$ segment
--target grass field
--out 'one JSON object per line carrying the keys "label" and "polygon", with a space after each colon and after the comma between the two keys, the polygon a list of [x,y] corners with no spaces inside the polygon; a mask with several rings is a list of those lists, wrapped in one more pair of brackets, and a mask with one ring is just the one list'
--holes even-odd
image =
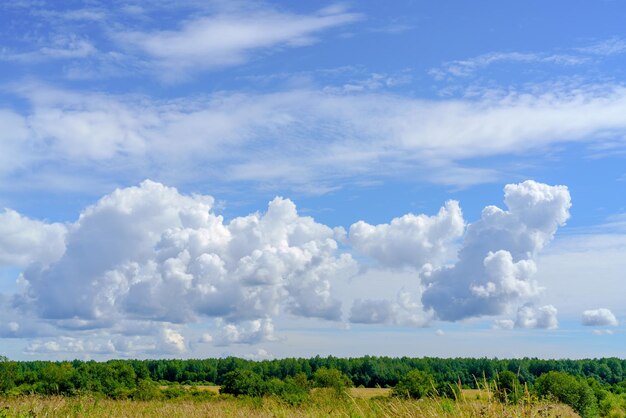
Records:
{"label": "grass field", "polygon": [[[568,406],[558,404],[539,402],[528,405],[507,406],[491,400],[486,396],[476,400],[476,393],[468,392],[458,401],[440,399],[404,400],[387,397],[389,389],[373,389],[353,388],[344,397],[335,397],[330,391],[318,390],[312,393],[310,401],[296,407],[288,405],[274,398],[269,397],[256,399],[248,398],[235,398],[228,396],[217,396],[207,401],[177,400],[140,401],[99,399],[91,397],[52,397],[30,396],[11,398],[0,398],[0,417],[189,417],[356,417],[530,417],[578,417]],[[204,387],[209,391],[217,388]]]}

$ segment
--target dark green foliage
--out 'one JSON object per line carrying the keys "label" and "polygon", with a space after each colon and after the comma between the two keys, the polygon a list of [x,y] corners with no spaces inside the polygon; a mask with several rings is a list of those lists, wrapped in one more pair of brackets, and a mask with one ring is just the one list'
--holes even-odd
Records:
{"label": "dark green foliage", "polygon": [[282,400],[291,405],[299,405],[309,399],[309,387],[306,378],[303,374],[299,374],[298,376],[304,377],[304,385],[301,379],[289,377],[285,378],[285,380],[281,380],[277,378],[273,378],[266,382],[268,393],[278,397]]}
{"label": "dark green foliage", "polygon": [[17,363],[8,360],[6,357],[0,356],[0,393],[5,393],[7,392],[16,386],[16,382],[18,379],[18,370]]}
{"label": "dark green foliage", "polygon": [[[231,392],[256,397],[267,395],[274,396],[291,405],[298,405],[308,400],[310,387],[319,386],[329,387],[338,395],[343,394],[348,386],[381,387],[396,387],[395,393],[401,396],[410,396],[407,377],[416,373],[430,375],[433,383],[421,386],[422,396],[438,396],[456,400],[460,386],[474,389],[477,383],[487,382],[498,388],[495,393],[502,400],[515,401],[515,393],[522,394],[521,387],[526,385],[537,393],[550,392],[555,399],[563,399],[586,416],[593,416],[597,411],[603,416],[626,416],[626,361],[617,358],[574,360],[504,359],[470,358],[399,358],[366,356],[359,358],[315,357],[307,359],[300,358],[254,361],[232,357],[216,359],[115,360],[104,362],[87,361],[55,362],[40,361],[16,362],[0,356],[0,395],[16,396],[26,394],[78,396],[85,394],[103,395],[111,398],[154,399],[207,399],[213,396],[210,392],[194,389],[195,385],[215,384],[224,386],[223,392],[233,388]],[[568,383],[574,375],[577,389],[559,392],[546,383],[547,377],[538,377],[551,371],[569,375]],[[235,382],[242,380],[252,384],[236,386]]]}
{"label": "dark green foliage", "polygon": [[508,370],[506,370],[497,374],[495,380],[495,395],[498,400],[505,403],[517,403],[523,394],[523,389],[519,382],[519,380],[515,374]]}
{"label": "dark green foliage", "polygon": [[551,397],[570,406],[584,418],[598,416],[597,401],[593,391],[585,379],[580,378],[561,372],[548,372],[537,379],[534,387],[537,394],[542,397]]}
{"label": "dark green foliage", "polygon": [[454,383],[442,381],[438,381],[440,382],[436,382],[436,392],[437,396],[454,400],[460,399],[461,393],[461,388],[459,382]]}
{"label": "dark green foliage", "polygon": [[50,363],[45,366],[41,373],[41,379],[35,385],[35,392],[40,394],[51,395],[49,394],[64,395],[71,395],[75,393],[75,387],[74,383],[76,378],[76,372],[71,363],[65,362],[61,363]]}
{"label": "dark green foliage", "polygon": [[393,388],[392,395],[397,397],[418,399],[429,396],[435,395],[436,391],[435,382],[431,374],[418,370],[412,370]]}
{"label": "dark green foliage", "polygon": [[158,399],[162,398],[163,395],[159,387],[158,383],[151,380],[146,379],[144,380],[140,380],[137,386],[132,395],[132,398],[136,400],[147,401]]}
{"label": "dark green foliage", "polygon": [[343,373],[339,370],[333,368],[329,369],[324,367],[317,369],[313,376],[313,383],[315,387],[322,388],[332,388],[338,396],[343,394],[347,388],[352,386],[352,381]]}
{"label": "dark green foliage", "polygon": [[268,389],[267,385],[258,374],[250,370],[234,370],[225,375],[219,392],[238,396],[243,395],[254,397],[259,397],[265,395]]}

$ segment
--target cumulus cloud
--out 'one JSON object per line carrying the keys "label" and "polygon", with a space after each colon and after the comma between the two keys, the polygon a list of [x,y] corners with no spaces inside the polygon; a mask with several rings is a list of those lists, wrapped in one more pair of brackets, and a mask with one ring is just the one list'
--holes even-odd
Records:
{"label": "cumulus cloud", "polygon": [[159,352],[165,352],[177,354],[182,353],[186,351],[185,339],[184,336],[177,331],[171,328],[162,328],[162,331],[160,335],[158,348]]}
{"label": "cumulus cloud", "polygon": [[261,348],[259,348],[253,353],[243,355],[243,358],[256,361],[267,360],[273,359],[274,357],[273,355],[266,350]]}
{"label": "cumulus cloud", "polygon": [[273,334],[274,332],[274,327],[272,322],[269,318],[264,320],[258,320],[246,321],[240,324],[225,324],[221,329],[216,340],[216,345],[226,346],[232,344],[256,344],[265,341],[271,341],[276,339]]}
{"label": "cumulus cloud", "polygon": [[351,307],[350,316],[350,322],[354,323],[371,324],[390,324],[404,326],[416,326],[420,327],[429,325],[433,317],[432,311],[425,311],[420,299],[403,289],[398,294],[395,300],[381,299],[356,299]]}
{"label": "cumulus cloud", "polygon": [[480,220],[468,226],[456,264],[424,272],[421,277],[428,285],[423,294],[422,300],[426,309],[433,309],[439,319],[452,321],[475,316],[503,314],[507,312],[513,303],[532,298],[542,290],[532,277],[536,270],[534,259],[536,255],[553,237],[558,227],[564,224],[569,216],[570,196],[566,186],[550,186],[529,180],[519,184],[509,184],[504,188],[506,211],[491,205],[484,209]]}
{"label": "cumulus cloud", "polygon": [[585,310],[582,315],[582,324],[586,326],[618,326],[619,322],[615,316],[609,309],[603,308],[598,308],[600,309]]}
{"label": "cumulus cloud", "polygon": [[394,218],[389,224],[382,224],[374,226],[362,221],[357,222],[350,227],[349,238],[351,245],[359,251],[379,261],[384,265],[393,267],[410,266],[420,269],[426,264],[440,264],[450,257],[451,244],[463,234],[465,225],[459,204],[455,201],[449,201],[442,207],[437,215],[432,216],[408,214],[398,218]]}
{"label": "cumulus cloud", "polygon": [[116,190],[82,212],[79,219],[68,227],[65,253],[49,266],[32,266],[23,273],[24,293],[16,296],[17,304],[61,328],[72,329],[113,329],[115,323],[122,320],[161,322],[165,327],[155,327],[152,333],[158,336],[155,350],[162,352],[183,352],[186,346],[184,336],[167,324],[195,322],[203,318],[217,318],[222,324],[215,339],[218,344],[253,343],[273,339],[272,317],[284,312],[298,316],[338,320],[341,314],[341,302],[333,295],[331,282],[352,275],[356,265],[349,254],[339,252],[333,229],[299,215],[292,201],[278,197],[269,203],[267,212],[236,218],[227,223],[212,211],[213,197],[200,195],[183,195],[176,190],[151,181],[144,181],[140,186]]}
{"label": "cumulus cloud", "polygon": [[535,308],[531,305],[524,305],[518,309],[517,316],[515,323],[515,326],[519,328],[534,329],[554,329],[558,328],[557,309],[552,305],[547,305]]}
{"label": "cumulus cloud", "polygon": [[20,266],[24,267],[34,263],[48,264],[59,259],[65,250],[65,242],[66,226],[56,223],[50,224],[28,218],[10,209],[5,209],[0,215],[0,265],[11,266]]}
{"label": "cumulus cloud", "polygon": [[492,328],[495,329],[506,330],[510,330],[514,328],[515,324],[516,323],[512,320],[508,319],[499,319],[493,321]]}
{"label": "cumulus cloud", "polygon": [[[23,259],[28,265],[18,281],[20,290],[16,295],[0,297],[1,337],[37,337],[29,352],[74,352],[94,350],[100,353],[112,343],[116,354],[149,353],[183,353],[199,342],[216,345],[251,344],[275,340],[274,320],[282,315],[338,321],[342,319],[342,302],[351,303],[348,320],[352,323],[426,327],[437,319],[451,321],[486,315],[500,315],[535,298],[542,289],[533,278],[536,270],[534,258],[569,216],[570,197],[566,186],[550,186],[530,181],[505,186],[505,210],[492,206],[485,208],[480,219],[466,228],[458,202],[449,202],[434,216],[406,215],[386,224],[373,226],[360,221],[352,226],[348,236],[342,228],[331,228],[299,214],[293,202],[280,196],[270,201],[266,210],[226,221],[213,210],[214,200],[209,195],[183,195],[175,189],[146,179],[138,186],[118,189],[83,210],[76,222],[61,227],[27,219],[9,210],[5,214],[13,225],[23,224],[21,231],[52,229],[60,238],[58,253]],[[358,287],[357,265],[349,253],[339,247],[337,239],[375,259],[398,276],[399,291],[393,296],[392,289],[374,295]],[[526,328],[556,328],[556,309],[550,305],[537,308],[527,304],[519,309],[515,326]],[[185,324],[202,322],[209,327],[198,334],[189,334]],[[464,234],[455,265],[443,265],[444,260],[453,258],[459,236]],[[508,329],[514,325],[512,320],[499,320],[493,326]],[[78,341],[88,332],[96,332],[91,345]],[[59,333],[79,340],[58,340]],[[371,271],[373,281],[383,271]],[[343,291],[336,295],[336,282]],[[26,233],[20,232],[18,238],[25,239]],[[399,272],[395,267],[410,267]]]}

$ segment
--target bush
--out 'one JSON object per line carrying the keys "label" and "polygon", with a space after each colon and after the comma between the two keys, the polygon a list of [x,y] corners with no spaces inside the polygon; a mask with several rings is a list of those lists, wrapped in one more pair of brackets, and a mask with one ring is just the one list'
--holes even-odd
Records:
{"label": "bush", "polygon": [[412,370],[401,380],[398,383],[392,390],[392,396],[406,398],[420,399],[421,397],[432,396],[436,394],[436,390],[433,377],[428,373],[418,370]]}
{"label": "bush", "polygon": [[460,383],[438,382],[436,386],[436,391],[437,395],[443,398],[447,398],[449,399],[456,400],[460,399],[461,395],[461,390]]}
{"label": "bush", "polygon": [[285,402],[293,406],[300,405],[309,399],[309,386],[306,377],[302,372],[294,377],[286,377],[284,381],[274,378],[267,382],[268,392],[278,397]]}
{"label": "bush", "polygon": [[329,369],[322,367],[314,372],[313,378],[314,386],[320,388],[330,388],[334,389],[336,394],[340,395],[344,393],[345,389],[352,386],[352,382],[347,376],[337,369]]}
{"label": "bush", "polygon": [[136,388],[132,394],[132,398],[136,400],[148,401],[150,400],[159,399],[162,397],[162,393],[159,387],[158,383],[148,379],[140,380]]}
{"label": "bush", "polygon": [[554,397],[559,401],[570,406],[584,418],[590,417],[594,417],[598,415],[597,401],[592,389],[584,379],[572,376],[566,373],[551,371],[540,376],[535,383],[534,389],[537,394],[542,397]]}
{"label": "bush", "polygon": [[267,393],[267,385],[257,373],[247,370],[237,369],[226,374],[220,389],[220,393],[231,394],[238,396],[243,395],[254,397],[261,397]]}
{"label": "bush", "polygon": [[516,375],[512,372],[507,370],[497,374],[495,380],[495,396],[500,402],[507,403],[517,403],[523,394],[523,390]]}
{"label": "bush", "polygon": [[175,399],[184,397],[188,395],[188,391],[183,387],[180,385],[171,385],[163,390],[162,392],[165,398],[168,399]]}

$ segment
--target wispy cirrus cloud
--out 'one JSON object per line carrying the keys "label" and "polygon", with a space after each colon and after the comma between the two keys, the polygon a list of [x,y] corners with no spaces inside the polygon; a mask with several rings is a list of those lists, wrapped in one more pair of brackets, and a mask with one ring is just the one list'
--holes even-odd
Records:
{"label": "wispy cirrus cloud", "polygon": [[[94,2],[90,8],[77,8],[44,2],[24,5],[30,19],[40,21],[34,29],[30,23],[29,36],[19,36],[7,31],[5,44],[0,52],[0,60],[27,65],[62,59],[72,63],[68,68],[63,68],[64,76],[75,80],[83,72],[83,77],[98,78],[125,75],[151,74],[162,80],[180,81],[197,72],[241,65],[254,58],[284,49],[302,47],[316,43],[331,30],[340,28],[362,19],[363,15],[351,11],[340,5],[331,5],[310,13],[294,13],[264,4],[243,1],[230,3],[210,2],[182,2],[178,4],[156,2],[136,4],[129,3],[117,8],[106,2]],[[21,14],[15,14],[15,25],[28,25]],[[8,7],[8,11],[15,12],[16,7]]]}
{"label": "wispy cirrus cloud", "polygon": [[450,61],[444,64],[440,67],[431,69],[430,74],[436,78],[443,79],[448,76],[455,77],[467,77],[489,66],[501,63],[549,64],[564,65],[570,66],[584,63],[589,60],[587,57],[570,54],[547,54],[520,52],[493,52],[466,59]]}
{"label": "wispy cirrus cloud", "polygon": [[[17,171],[14,162],[19,162],[22,175],[45,163],[51,173],[89,169],[89,175],[105,174],[134,179],[155,176],[174,183],[189,181],[184,175],[198,170],[223,182],[249,181],[305,190],[331,190],[357,176],[375,177],[414,174],[433,183],[463,185],[498,180],[495,168],[475,168],[465,162],[469,160],[535,152],[565,143],[580,142],[598,145],[626,133],[626,87],[615,85],[513,92],[464,99],[424,100],[383,92],[349,93],[333,90],[296,89],[272,93],[225,92],[170,101],[148,99],[144,96],[116,95],[55,89],[40,85],[26,83],[13,87],[13,94],[29,101],[30,107],[22,112],[6,110],[0,116],[10,121],[20,139],[11,135],[5,157],[11,164],[2,168],[6,177]],[[93,169],[93,161],[107,162]]]}
{"label": "wispy cirrus cloud", "polygon": [[603,40],[584,47],[578,48],[577,50],[584,53],[602,56],[608,56],[620,54],[626,52],[626,40],[618,37],[614,37],[609,39]]}
{"label": "wispy cirrus cloud", "polygon": [[466,78],[474,75],[492,66],[507,64],[517,64],[524,65],[529,67],[535,65],[579,66],[592,62],[598,58],[626,53],[626,41],[618,36],[596,42],[582,47],[569,48],[558,52],[533,52],[511,51],[494,51],[472,57],[445,62],[440,66],[430,69],[429,74],[439,80],[454,78]]}
{"label": "wispy cirrus cloud", "polygon": [[195,18],[182,23],[179,29],[136,31],[124,31],[113,36],[125,48],[142,52],[157,68],[161,76],[170,79],[175,79],[199,70],[226,67],[244,63],[250,59],[256,51],[265,52],[279,48],[301,47],[317,42],[317,36],[330,29],[343,26],[360,19],[361,15],[349,12],[340,7],[328,7],[310,15],[297,14],[266,9],[253,10],[245,13],[235,12],[218,13],[213,15]]}

